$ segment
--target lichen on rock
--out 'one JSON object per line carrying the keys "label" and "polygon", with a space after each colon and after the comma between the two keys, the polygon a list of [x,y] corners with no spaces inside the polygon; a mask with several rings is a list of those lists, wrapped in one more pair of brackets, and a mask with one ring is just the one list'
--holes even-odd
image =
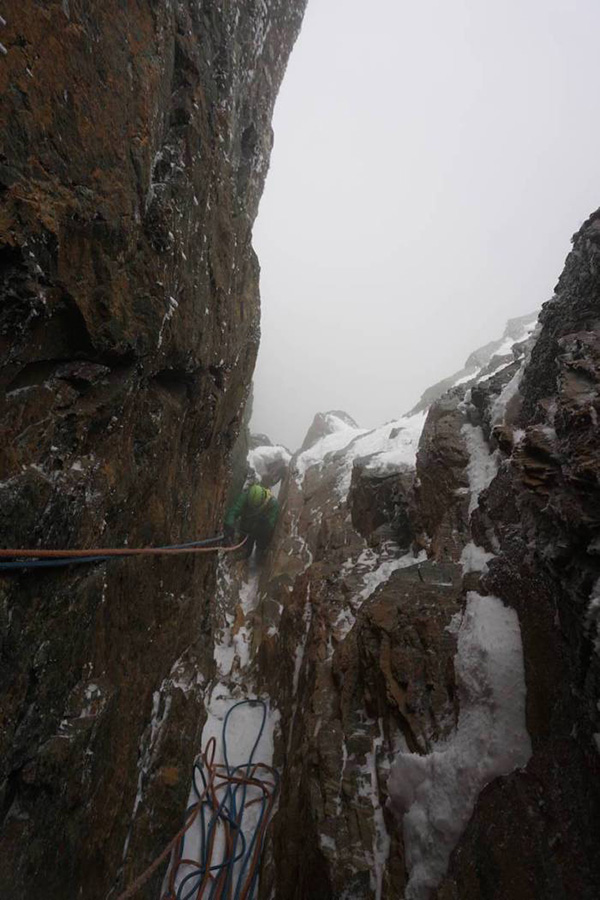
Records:
{"label": "lichen on rock", "polygon": [[[262,0],[242,5],[184,2],[42,4],[26,0],[7,11],[0,79],[0,390],[0,525],[4,547],[56,548],[157,545],[187,541],[219,534],[230,452],[239,430],[257,350],[259,330],[258,265],[251,244],[251,231],[268,166],[273,105],[290,50],[300,26],[305,0]],[[207,610],[215,591],[215,560],[203,557],[124,562],[12,575],[0,579],[2,758],[0,777],[4,822],[0,843],[0,886],[6,899],[38,896],[102,898],[139,873],[167,842],[178,822],[204,713],[197,673],[213,666]]]}

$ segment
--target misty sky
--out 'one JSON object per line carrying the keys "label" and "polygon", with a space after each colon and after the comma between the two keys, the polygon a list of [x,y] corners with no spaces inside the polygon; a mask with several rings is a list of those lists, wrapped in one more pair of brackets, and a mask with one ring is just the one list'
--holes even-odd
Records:
{"label": "misty sky", "polygon": [[600,2],[592,0],[310,0],[303,30],[292,55],[274,116],[275,147],[254,237],[262,269],[262,341],[256,373],[253,427],[296,449],[316,411],[342,407],[366,428],[404,414],[428,385],[460,368],[470,351],[501,334],[506,318],[530,312],[551,296],[574,231],[600,203],[600,121],[598,110]]}

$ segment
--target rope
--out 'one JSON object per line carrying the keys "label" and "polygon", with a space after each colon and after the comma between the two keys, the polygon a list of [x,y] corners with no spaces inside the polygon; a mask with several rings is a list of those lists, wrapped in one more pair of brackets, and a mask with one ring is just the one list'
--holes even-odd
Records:
{"label": "rope", "polygon": [[[223,534],[203,541],[192,542],[187,544],[171,545],[155,548],[104,548],[81,550],[52,550],[0,549],[0,559],[10,558],[11,562],[0,562],[0,571],[28,568],[56,567],[77,564],[107,561],[116,557],[147,556],[166,556],[190,553],[208,553],[220,551],[229,554],[246,544],[247,537],[235,546],[223,547],[215,543],[223,540]],[[16,559],[23,559],[27,562],[17,562]]]}
{"label": "rope", "polygon": [[[265,727],[267,712],[266,704],[260,700],[243,700],[233,705],[226,714],[222,734],[224,764],[215,763],[216,741],[214,737],[209,740],[203,753],[193,764],[193,793],[196,798],[186,811],[184,826],[145,872],[141,874],[117,900],[130,900],[149,880],[168,854],[172,854],[165,893],[161,894],[161,900],[253,900],[266,833],[279,785],[278,770],[253,760]],[[237,766],[230,765],[227,744],[227,730],[232,713],[243,705],[262,706],[263,713],[260,727],[247,762]],[[193,859],[185,856],[186,838],[195,822],[199,833],[200,845]],[[260,807],[256,822],[251,826],[252,836],[249,841],[244,832],[244,815],[247,809],[256,805]]]}

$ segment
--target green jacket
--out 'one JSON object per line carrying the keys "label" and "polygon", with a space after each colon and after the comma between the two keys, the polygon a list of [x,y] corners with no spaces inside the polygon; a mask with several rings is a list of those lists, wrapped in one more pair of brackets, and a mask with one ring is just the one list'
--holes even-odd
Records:
{"label": "green jacket", "polygon": [[225,527],[235,527],[236,520],[240,519],[240,530],[247,534],[256,534],[260,532],[270,535],[274,529],[279,515],[279,505],[277,499],[271,496],[267,503],[256,511],[250,508],[247,503],[247,491],[242,491],[226,513],[225,522]]}

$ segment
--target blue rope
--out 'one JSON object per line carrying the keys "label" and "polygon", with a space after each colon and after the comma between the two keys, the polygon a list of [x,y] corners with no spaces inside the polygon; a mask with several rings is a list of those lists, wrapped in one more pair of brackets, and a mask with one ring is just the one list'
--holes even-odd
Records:
{"label": "blue rope", "polygon": [[[228,775],[232,776],[239,770],[245,770],[245,774],[249,777],[255,753],[264,731],[267,714],[266,704],[262,701],[254,700],[243,700],[233,705],[226,714],[223,727],[223,745],[224,759]],[[262,706],[262,719],[260,728],[249,758],[245,765],[240,765],[232,769],[229,763],[226,732],[229,718],[235,709],[243,705],[249,705],[253,707]],[[230,784],[226,793],[231,794],[231,803],[234,819],[238,814],[240,823],[244,813],[247,795],[247,783],[242,785],[238,785],[232,790]],[[233,897],[237,900],[241,891],[243,874],[248,864],[252,850],[255,844],[257,831],[254,830],[252,840],[238,876]],[[260,814],[256,829],[260,826],[264,815],[266,804],[266,799],[263,794]],[[233,877],[233,868],[231,867],[228,872],[225,893],[227,897]],[[239,812],[237,814],[237,794],[241,788],[242,796]],[[237,839],[237,834],[234,840],[233,851],[234,856]],[[251,900],[251,893],[248,900]]]}
{"label": "blue rope", "polygon": [[[209,800],[202,801],[199,814],[200,824],[200,848],[198,869],[187,874],[178,886],[175,900],[192,900],[208,869],[212,872],[227,871],[226,883],[222,895],[233,900],[239,900],[244,887],[244,876],[254,851],[258,833],[265,817],[268,800],[264,792],[260,800],[260,811],[250,842],[246,840],[242,826],[247,800],[248,784],[228,784],[223,798],[215,810]],[[224,762],[227,776],[231,778],[240,773],[250,777],[255,755],[264,732],[267,718],[267,707],[264,701],[256,699],[239,701],[229,708],[223,723],[222,736]],[[232,713],[244,705],[252,707],[262,706],[262,720],[248,760],[244,763],[236,766],[230,765],[227,741],[227,731]],[[228,822],[235,834],[231,851],[221,862],[209,866],[209,852],[212,834],[220,821]],[[204,795],[208,782],[201,763],[195,762],[193,776],[193,790],[199,800]],[[253,900],[258,880],[258,866],[246,897]],[[212,884],[208,898],[212,900],[218,888],[217,878]],[[181,847],[181,857],[185,856],[184,852],[186,835],[183,835]],[[241,863],[234,885],[235,866]],[[278,788],[280,778],[276,774],[275,793]],[[211,811],[210,822],[205,819],[207,810]],[[195,807],[193,803],[189,808],[186,815]],[[198,782],[198,775],[202,781],[202,789]]]}
{"label": "blue rope", "polygon": [[[66,552],[64,558],[54,559],[28,560],[9,562],[0,562],[0,571],[25,569],[52,568],[99,562],[113,561],[130,557],[126,556],[107,556],[69,557]],[[200,541],[181,544],[161,546],[159,550],[181,549],[208,546],[223,540],[224,534],[215,537]],[[136,555],[133,549],[131,555]]]}

